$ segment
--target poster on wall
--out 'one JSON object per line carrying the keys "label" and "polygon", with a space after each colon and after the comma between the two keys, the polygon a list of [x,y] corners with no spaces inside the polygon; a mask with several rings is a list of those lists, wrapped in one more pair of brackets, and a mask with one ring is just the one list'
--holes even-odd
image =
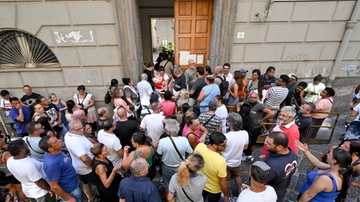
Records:
{"label": "poster on wall", "polygon": [[180,52],[180,65],[188,65],[188,63],[190,52]]}

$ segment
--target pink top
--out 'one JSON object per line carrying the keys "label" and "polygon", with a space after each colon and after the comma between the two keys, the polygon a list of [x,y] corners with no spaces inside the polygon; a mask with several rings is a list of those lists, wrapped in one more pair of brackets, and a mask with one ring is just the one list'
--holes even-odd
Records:
{"label": "pink top", "polygon": [[[187,138],[187,136],[190,131],[187,125],[185,123],[185,125],[182,132],[182,136]],[[200,130],[196,130],[194,133],[196,137],[197,143],[201,142],[200,141],[200,139],[202,135],[201,136],[201,132]]]}
{"label": "pink top", "polygon": [[164,116],[171,116],[175,114],[176,108],[176,104],[173,102],[169,100],[165,100],[167,101],[163,101],[161,102],[162,106],[162,109]]}
{"label": "pink top", "polygon": [[[333,99],[331,98],[323,98],[314,102],[315,105],[318,112],[331,112],[331,111],[333,104]],[[321,119],[326,118],[330,115],[329,114],[317,113],[312,113],[312,117],[317,119]]]}

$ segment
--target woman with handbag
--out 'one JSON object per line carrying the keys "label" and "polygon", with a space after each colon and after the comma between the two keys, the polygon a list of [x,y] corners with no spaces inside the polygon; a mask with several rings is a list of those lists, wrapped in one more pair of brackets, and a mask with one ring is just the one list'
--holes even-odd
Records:
{"label": "woman with handbag", "polygon": [[34,121],[41,124],[44,127],[45,131],[48,130],[52,130],[52,128],[56,126],[58,124],[53,116],[46,113],[45,112],[43,107],[41,104],[37,104],[35,105],[31,105],[32,109],[34,112],[34,113],[32,117],[32,121]]}
{"label": "woman with handbag", "polygon": [[140,157],[145,159],[147,161],[148,165],[149,171],[147,175],[150,179],[151,180],[155,177],[156,171],[155,165],[153,165],[153,158],[155,154],[156,156],[156,151],[153,146],[151,142],[152,142],[151,138],[146,136],[143,132],[135,132],[132,137],[131,142],[136,151],[132,151],[129,155],[128,151],[129,153],[130,146],[126,145],[124,148],[124,153],[123,158],[122,165],[125,170],[129,170],[131,161],[135,159]]}
{"label": "woman with handbag", "polygon": [[65,129],[69,130],[68,122],[65,115],[65,111],[67,110],[66,102],[64,100],[60,99],[58,99],[55,93],[50,93],[49,96],[49,98],[52,104],[56,105],[56,106],[59,110],[61,113],[61,118],[62,124],[67,128]]}
{"label": "woman with handbag", "polygon": [[205,142],[205,138],[208,133],[208,131],[205,127],[201,125],[200,121],[196,115],[195,115],[188,117],[186,121],[186,125],[184,127],[182,131],[182,136],[186,137],[188,140],[193,150],[200,142]]}
{"label": "woman with handbag", "polygon": [[124,97],[125,97],[127,102],[130,109],[134,114],[137,121],[140,121],[140,117],[142,108],[141,105],[140,101],[140,97],[138,93],[133,86],[134,86],[134,83],[132,79],[130,78],[123,78],[122,81],[124,85],[123,90]]}
{"label": "woman with handbag", "polygon": [[167,201],[184,202],[203,202],[204,200],[202,196],[202,192],[205,186],[206,182],[206,176],[198,173],[204,166],[204,160],[202,156],[198,154],[192,154],[184,161],[182,161],[178,169],[177,173],[173,175],[170,181],[169,188],[169,192],[167,195]]}
{"label": "woman with handbag", "polygon": [[73,99],[78,109],[83,109],[87,117],[87,122],[90,123],[91,123],[93,130],[97,130],[96,129],[97,114],[95,106],[95,102],[92,96],[93,95],[86,92],[85,91],[85,86],[83,85],[79,85],[77,88],[78,93],[75,93],[73,97]]}

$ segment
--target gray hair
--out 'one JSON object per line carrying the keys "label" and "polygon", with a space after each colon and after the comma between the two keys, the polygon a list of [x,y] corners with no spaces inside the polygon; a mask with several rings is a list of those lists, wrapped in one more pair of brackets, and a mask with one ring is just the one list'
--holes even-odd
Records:
{"label": "gray hair", "polygon": [[147,80],[148,78],[147,74],[146,73],[142,73],[141,76],[142,81],[143,80]]}
{"label": "gray hair", "polygon": [[143,170],[149,165],[146,165],[146,160],[143,158],[137,158],[133,160],[132,160],[130,164],[130,171],[135,177],[139,177],[140,176],[139,172]]}
{"label": "gray hair", "polygon": [[284,106],[281,110],[281,112],[287,112],[290,114],[287,116],[294,117],[296,116],[296,111],[294,107],[290,106]]}
{"label": "gray hair", "polygon": [[223,67],[221,66],[216,66],[215,69],[216,72],[222,72],[223,71]]}
{"label": "gray hair", "polygon": [[182,73],[182,71],[180,67],[178,66],[177,65],[174,69],[174,73],[178,74]]}
{"label": "gray hair", "polygon": [[208,105],[209,107],[209,111],[216,111],[217,109],[217,105],[216,101],[212,100],[213,101],[210,101]]}
{"label": "gray hair", "polygon": [[79,120],[76,119],[72,120],[69,124],[69,128],[70,130],[74,129],[74,126],[80,124],[81,124],[83,123]]}
{"label": "gray hair", "polygon": [[169,131],[171,136],[177,136],[179,132],[180,128],[180,125],[178,121],[173,119],[166,119],[165,122],[165,129]]}
{"label": "gray hair", "polygon": [[243,122],[242,118],[238,113],[232,112],[230,114],[229,112],[227,119],[226,119],[228,123],[232,128],[234,131],[238,131],[242,128],[242,124]]}

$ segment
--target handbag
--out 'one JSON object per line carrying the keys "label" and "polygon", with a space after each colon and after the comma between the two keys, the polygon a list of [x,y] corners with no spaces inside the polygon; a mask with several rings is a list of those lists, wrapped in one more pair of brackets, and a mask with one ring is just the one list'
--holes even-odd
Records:
{"label": "handbag", "polygon": [[84,109],[84,104],[83,103],[86,97],[87,97],[87,93],[86,93],[84,98],[83,98],[82,102],[80,102],[79,97],[79,96],[80,95],[76,94],[78,102],[78,106],[79,105],[83,107],[81,108],[85,113],[86,117],[88,112],[87,109]]}
{"label": "handbag", "polygon": [[157,167],[158,165],[160,169],[159,170],[160,175],[161,173],[161,163],[162,163],[161,159],[161,155],[159,155],[152,144],[151,145],[152,150],[153,148],[154,154],[152,158],[152,167]]}

